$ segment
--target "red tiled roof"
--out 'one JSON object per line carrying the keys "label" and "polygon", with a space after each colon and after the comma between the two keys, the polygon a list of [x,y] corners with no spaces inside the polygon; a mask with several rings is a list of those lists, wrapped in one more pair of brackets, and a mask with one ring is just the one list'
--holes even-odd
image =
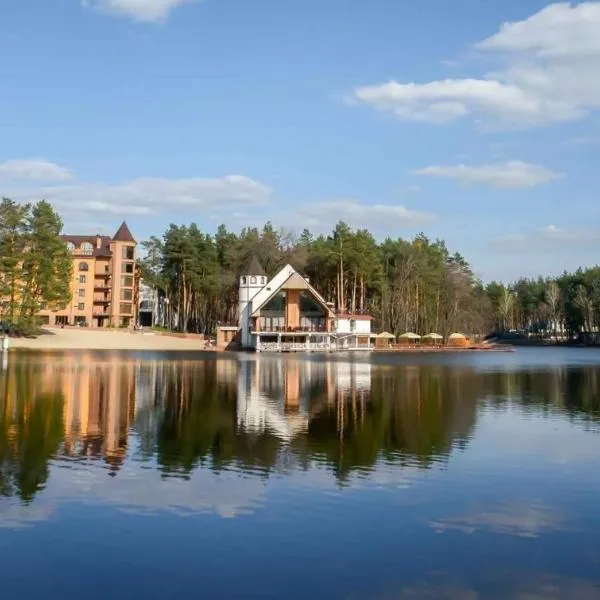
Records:
{"label": "red tiled roof", "polygon": [[341,319],[360,320],[374,320],[374,317],[373,317],[369,315],[360,313],[361,314],[351,313],[341,313],[336,315],[336,317]]}
{"label": "red tiled roof", "polygon": [[130,242],[135,243],[135,240],[132,235],[125,221],[123,222],[115,234],[112,239],[113,241],[124,242]]}
{"label": "red tiled roof", "polygon": [[[110,249],[111,238],[107,236],[99,236],[94,235],[90,236],[82,235],[62,235],[61,238],[66,242],[72,243],[75,248],[73,254],[78,256],[109,257],[113,255]],[[83,243],[89,243],[93,249],[92,254],[86,254],[80,251],[79,250]],[[100,238],[100,247],[97,246],[98,237]]]}

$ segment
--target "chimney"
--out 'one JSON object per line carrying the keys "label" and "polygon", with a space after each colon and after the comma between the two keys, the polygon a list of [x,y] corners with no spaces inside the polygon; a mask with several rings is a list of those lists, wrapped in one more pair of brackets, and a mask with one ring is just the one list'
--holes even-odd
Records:
{"label": "chimney", "polygon": [[98,233],[96,236],[96,248],[99,249],[101,248],[102,240],[101,235]]}

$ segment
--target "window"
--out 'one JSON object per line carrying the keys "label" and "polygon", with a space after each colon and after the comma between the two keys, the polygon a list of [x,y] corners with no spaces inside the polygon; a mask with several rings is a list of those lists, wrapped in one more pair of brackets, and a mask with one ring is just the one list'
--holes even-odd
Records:
{"label": "window", "polygon": [[246,285],[247,283],[247,277],[243,276],[241,279],[242,285]]}
{"label": "window", "polygon": [[257,278],[253,276],[252,276],[250,280],[251,285],[252,284],[256,284],[257,282]]}
{"label": "window", "polygon": [[265,285],[266,283],[266,277],[261,277],[261,284]]}
{"label": "window", "polygon": [[134,271],[134,264],[132,263],[122,263],[121,270],[122,273],[133,273]]}
{"label": "window", "polygon": [[79,283],[82,284],[86,284],[86,275],[80,275],[79,278]]}
{"label": "window", "polygon": [[73,253],[75,249],[75,247],[73,243],[71,242],[67,242],[67,248],[69,252]]}
{"label": "window", "polygon": [[81,298],[85,297],[85,290],[84,288],[80,288],[78,291],[78,296]]}
{"label": "window", "polygon": [[60,316],[56,316],[55,323],[57,325],[68,325],[68,317],[63,315],[58,315]]}
{"label": "window", "polygon": [[121,286],[124,287],[133,287],[133,277],[131,276],[122,276],[121,279]]}
{"label": "window", "polygon": [[356,321],[354,320],[350,320],[350,328],[351,332],[357,331],[356,330]]}
{"label": "window", "polygon": [[92,255],[93,253],[93,246],[91,243],[85,242],[86,243],[82,243],[80,249],[80,253],[84,255]]}
{"label": "window", "polygon": [[126,260],[133,260],[134,258],[134,248],[129,246],[126,246],[122,248],[122,258]]}
{"label": "window", "polygon": [[265,314],[268,316],[279,316],[272,313],[284,313],[286,306],[286,297],[285,292],[280,292],[273,297],[261,310],[261,314]]}
{"label": "window", "polygon": [[123,314],[132,314],[132,304],[128,303],[121,303],[120,306],[120,313]]}
{"label": "window", "polygon": [[122,289],[121,292],[121,300],[130,301],[132,300],[133,295],[133,291],[130,289]]}
{"label": "window", "polygon": [[88,263],[87,263],[84,262],[80,263],[78,268],[80,272],[81,271],[85,271],[85,272],[89,271],[89,267]]}
{"label": "window", "polygon": [[78,303],[78,310],[81,311],[85,310],[85,304],[83,303]]}

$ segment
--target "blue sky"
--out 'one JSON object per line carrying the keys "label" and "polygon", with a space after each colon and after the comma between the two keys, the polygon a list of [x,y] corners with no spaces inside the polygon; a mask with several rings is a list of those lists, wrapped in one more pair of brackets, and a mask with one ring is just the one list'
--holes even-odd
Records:
{"label": "blue sky", "polygon": [[58,206],[69,232],[112,232],[125,217],[138,239],[163,232],[169,222],[188,223],[193,220],[209,232],[223,221],[233,230],[270,219],[279,227],[328,231],[338,219],[369,228],[379,237],[409,237],[420,231],[446,240],[450,248],[465,254],[483,280],[554,273],[596,263],[600,245],[600,207],[596,201],[600,152],[600,80],[596,73],[600,58],[600,2],[550,4],[531,0],[420,0],[414,3],[397,0],[92,0],[18,0],[0,5],[0,84],[0,193],[22,200],[44,197]]}

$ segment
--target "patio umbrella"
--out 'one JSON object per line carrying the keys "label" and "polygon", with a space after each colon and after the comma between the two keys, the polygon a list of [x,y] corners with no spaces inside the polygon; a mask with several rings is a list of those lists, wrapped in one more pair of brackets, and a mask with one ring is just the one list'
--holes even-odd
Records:
{"label": "patio umbrella", "polygon": [[414,340],[421,339],[421,335],[420,337],[418,334],[410,332],[408,332],[398,336],[402,339],[409,339]]}

